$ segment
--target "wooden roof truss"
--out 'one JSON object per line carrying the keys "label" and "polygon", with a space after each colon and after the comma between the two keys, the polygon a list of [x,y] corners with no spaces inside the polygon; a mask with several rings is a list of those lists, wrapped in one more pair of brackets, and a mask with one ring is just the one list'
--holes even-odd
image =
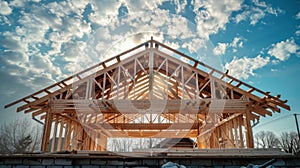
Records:
{"label": "wooden roof truss", "polygon": [[[146,42],[109,59],[39,91],[5,106],[6,108],[19,103],[18,112],[32,113],[32,117],[40,117],[44,122],[44,129],[42,151],[79,150],[106,150],[107,137],[171,137],[175,138],[190,137],[197,137],[199,148],[249,148],[253,147],[252,127],[257,124],[261,116],[272,115],[272,112],[280,112],[280,108],[290,109],[286,102],[277,97],[271,95],[247,84],[231,76],[194,59],[159,42],[152,39]],[[184,62],[179,59],[184,58],[189,61]]]}

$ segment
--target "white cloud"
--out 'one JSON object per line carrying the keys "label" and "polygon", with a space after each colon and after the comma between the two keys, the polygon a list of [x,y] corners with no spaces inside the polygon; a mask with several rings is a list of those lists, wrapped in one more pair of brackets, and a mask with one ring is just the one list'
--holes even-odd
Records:
{"label": "white cloud", "polygon": [[300,29],[296,31],[295,34],[297,36],[299,36],[300,34]]}
{"label": "white cloud", "polygon": [[43,74],[46,76],[48,75],[50,76],[49,80],[50,79],[54,80],[56,78],[53,76],[57,76],[61,75],[61,71],[60,68],[55,66],[51,60],[49,56],[47,56],[39,54],[35,54],[35,56],[31,56],[30,63],[29,65],[31,73],[35,73],[36,76],[40,76],[38,75]]}
{"label": "white cloud", "polygon": [[76,13],[77,15],[77,17],[82,17],[81,14],[83,13],[86,6],[89,2],[88,0],[83,0],[85,1],[72,1],[64,2],[66,1],[53,2],[49,3],[43,7],[49,10],[49,12],[58,17],[64,17],[69,15],[73,13],[73,14]]}
{"label": "white cloud", "polygon": [[[7,36],[5,44],[11,53],[13,48],[17,48],[17,56],[21,58],[22,62],[8,63],[10,67],[19,66],[19,70],[26,69],[24,75],[31,77],[42,79],[48,78],[48,82],[56,80],[65,73],[79,71],[78,67],[83,69],[93,64],[116,54],[144,41],[150,39],[150,36],[160,32],[155,39],[159,41],[166,41],[163,35],[169,35],[181,41],[182,47],[187,49],[192,52],[199,51],[200,48],[209,52],[201,52],[201,58],[212,55],[213,47],[207,47],[209,35],[216,33],[225,27],[233,11],[238,11],[241,7],[242,0],[232,0],[224,2],[210,0],[206,1],[195,2],[195,9],[197,25],[193,25],[185,17],[178,15],[172,15],[169,11],[157,8],[163,3],[163,0],[147,1],[140,0],[138,1],[128,0],[116,1],[101,1],[91,0],[91,1],[69,2],[61,1],[38,5],[34,3],[26,11],[20,10],[20,17],[17,18],[20,26],[16,28],[15,36]],[[243,43],[239,38],[235,38],[231,43],[220,43],[217,47],[214,52],[221,55],[225,53],[227,47],[240,47]],[[187,0],[179,1],[174,1],[177,13],[182,13],[187,4]],[[128,16],[121,19],[118,18],[118,10],[123,4],[128,10]],[[87,23],[83,15],[84,10],[89,2],[91,3],[92,13],[87,14],[91,23]],[[16,0],[11,1],[9,5],[16,7],[26,7],[29,3]],[[179,43],[167,43],[176,48],[180,47]],[[99,28],[98,30],[92,30],[92,26]],[[35,80],[25,78],[30,81],[35,83]],[[86,41],[79,41],[84,37]],[[64,66],[60,61],[64,61]]]}
{"label": "white cloud", "polygon": [[216,55],[224,55],[227,47],[228,47],[228,44],[226,43],[218,43],[218,45],[213,49],[213,53]]}
{"label": "white cloud", "polygon": [[25,2],[27,1],[21,0],[12,0],[10,3],[11,6],[18,7],[24,7],[25,6]]}
{"label": "white cloud", "polygon": [[[38,53],[34,53],[31,55],[29,55],[30,53],[11,51],[7,51],[3,53],[2,53],[0,59],[1,57],[1,62],[5,63],[5,72],[2,72],[16,77],[21,83],[27,87],[34,89],[40,89],[40,88],[49,84],[53,83],[56,76],[62,76],[61,72],[58,66],[57,68],[50,59],[50,57],[44,56]],[[38,84],[33,82],[38,78],[43,78],[43,80]]]}
{"label": "white cloud", "polygon": [[264,1],[260,2],[258,1],[260,0],[253,0],[253,2],[256,6],[263,7],[267,7],[267,5]]}
{"label": "white cloud", "polygon": [[242,21],[243,21],[247,20],[248,14],[249,16],[251,12],[249,11],[245,11],[241,13],[236,15],[236,17],[234,19],[235,22],[238,23]]}
{"label": "white cloud", "polygon": [[238,45],[238,47],[242,48],[244,43],[241,41]]}
{"label": "white cloud", "polygon": [[287,60],[290,56],[292,54],[297,54],[297,52],[300,48],[300,46],[295,43],[294,39],[287,39],[286,41],[282,41],[272,45],[272,47],[268,52],[269,55],[273,56],[281,61],[283,61]]}
{"label": "white cloud", "polygon": [[282,10],[278,8],[276,9],[272,8],[271,5],[269,5],[262,1],[262,2],[257,1],[259,0],[253,0],[253,4],[251,6],[247,5],[244,5],[243,7],[244,9],[242,13],[236,15],[236,16],[234,19],[235,22],[238,23],[241,21],[245,21],[249,20],[251,25],[255,25],[263,18],[264,18],[267,13],[270,14],[275,15],[277,16],[278,14],[283,12]]}
{"label": "white cloud", "polygon": [[125,0],[125,2],[124,2],[127,6],[130,13],[142,12],[149,11],[153,11],[157,9],[160,5],[162,5],[163,2],[167,0],[153,0],[149,1],[141,0]]}
{"label": "white cloud", "polygon": [[185,42],[182,46],[183,48],[187,48],[188,49],[190,53],[194,53],[198,51],[200,48],[204,48],[204,50],[207,46],[206,43],[207,45],[207,41],[204,39],[199,38],[195,38],[187,42]]}
{"label": "white cloud", "polygon": [[176,13],[180,13],[185,11],[184,10],[187,4],[187,0],[174,0],[174,2],[176,6]]}
{"label": "white cloud", "polygon": [[0,13],[2,15],[10,15],[12,12],[12,7],[11,9],[9,5],[6,1],[2,1],[2,0],[0,2],[0,10],[1,8]]}
{"label": "white cloud", "polygon": [[242,0],[238,0],[218,1],[209,0],[207,1],[195,0],[193,4],[194,6],[194,11],[196,15],[195,19],[197,26],[198,35],[201,37],[208,39],[210,34],[215,34],[221,29],[225,29],[225,25],[229,22],[229,18],[232,13],[232,12],[237,11],[241,9]]}
{"label": "white cloud", "polygon": [[265,15],[264,11],[258,8],[253,8],[252,10],[252,14],[250,16],[250,21],[251,19],[250,23],[251,25],[255,25],[258,21],[264,17]]}
{"label": "white cloud", "polygon": [[[176,38],[183,39],[189,38],[194,36],[193,32],[188,28],[189,21],[185,18],[181,16],[177,15],[173,15],[169,17],[171,18],[167,24],[167,34],[172,36]],[[154,18],[157,19],[159,18]]]}
{"label": "white cloud", "polygon": [[24,62],[28,62],[28,58],[29,59],[24,53],[13,50],[7,50],[5,51],[1,54],[1,55],[0,59],[2,63],[8,64],[12,64],[16,65],[26,63]]}
{"label": "white cloud", "polygon": [[240,39],[241,38],[235,37],[230,45],[230,46],[235,47],[237,47],[237,44]]}
{"label": "white cloud", "polygon": [[237,15],[235,19],[235,22],[238,23],[241,21],[246,21],[248,19],[250,20],[250,24],[253,25],[254,25],[261,19],[265,16],[265,12],[261,9],[257,8],[251,8],[251,9],[247,11],[247,10]]}
{"label": "white cloud", "polygon": [[278,72],[278,69],[273,69],[272,67],[271,72]]}
{"label": "white cloud", "polygon": [[235,37],[231,43],[218,43],[218,44],[213,50],[214,55],[224,55],[226,51],[228,48],[232,48],[233,53],[234,52],[237,52],[237,48],[242,48],[243,46],[243,42],[241,38],[237,37]]}
{"label": "white cloud", "polygon": [[267,3],[263,1],[259,2],[259,0],[253,0],[254,5],[258,6],[256,7],[261,7],[263,9],[268,13],[273,14],[277,16],[279,14],[277,13],[281,13],[284,12],[280,9],[279,8],[275,9],[270,5],[266,4]]}
{"label": "white cloud", "polygon": [[[296,30],[295,35],[298,36],[300,35],[300,26],[297,27],[298,30]],[[298,21],[300,18],[300,12],[298,12],[295,17]]]}
{"label": "white cloud", "polygon": [[21,14],[15,20],[20,26],[15,27],[15,31],[3,32],[1,33],[4,38],[1,39],[1,44],[6,50],[0,54],[5,64],[6,70],[8,74],[16,76],[22,83],[28,87],[38,89],[66,76],[61,72],[69,64],[67,62],[66,66],[61,66],[61,62],[56,62],[56,56],[65,55],[61,59],[72,63],[73,59],[70,55],[73,54],[74,58],[79,53],[80,45],[75,44],[68,48],[70,51],[74,51],[73,53],[67,52],[63,53],[61,48],[66,48],[68,43],[82,38],[84,34],[89,34],[91,30],[90,24],[87,24],[82,18],[81,14],[84,10],[86,3],[75,3],[77,4],[63,2],[46,4],[32,4],[28,10],[24,10],[29,3],[20,1],[11,1],[9,5],[20,8],[19,13]]}
{"label": "white cloud", "polygon": [[298,12],[295,17],[297,18],[295,19],[300,19],[300,12]]}
{"label": "white cloud", "polygon": [[239,58],[234,57],[234,58],[230,63],[226,63],[225,66],[225,68],[229,70],[229,74],[237,78],[242,79],[248,79],[250,75],[253,76],[255,75],[254,71],[265,66],[270,62],[270,58],[268,57],[264,58],[259,55],[257,57],[251,58],[246,57],[238,59]]}
{"label": "white cloud", "polygon": [[91,3],[93,8],[95,8],[94,11],[102,14],[113,15],[119,14],[118,13],[118,9],[121,5],[122,2],[121,2],[117,0],[113,0],[109,1],[105,0],[92,0]]}
{"label": "white cloud", "polygon": [[0,25],[6,25],[11,26],[12,25],[11,20],[9,20],[7,16],[1,15],[0,16]]}
{"label": "white cloud", "polygon": [[[145,16],[144,21],[151,16],[144,15],[144,12],[145,13],[158,10],[158,6],[162,5],[163,0],[154,0],[150,1],[138,0],[125,0],[121,1],[115,0],[110,1],[100,0],[92,0],[91,2],[94,13],[93,13],[89,15],[89,19],[93,22],[98,24],[102,26],[117,26],[112,24],[117,24],[119,23],[118,18],[118,10],[121,6],[123,4],[128,10],[128,14],[135,15],[133,16],[140,17],[140,14],[141,15]],[[161,19],[166,19],[163,17],[161,17]]]}
{"label": "white cloud", "polygon": [[[64,51],[62,55],[64,59],[65,60],[69,62],[76,62],[77,60],[82,58],[82,55],[85,55],[84,51],[83,51],[86,46],[86,43],[81,41],[71,41],[67,43],[66,43],[64,47]],[[86,58],[84,62],[90,62]]]}
{"label": "white cloud", "polygon": [[241,41],[241,38],[237,37],[236,36],[230,44],[231,47],[238,48],[236,47],[242,48],[243,46],[243,41]]}
{"label": "white cloud", "polygon": [[176,50],[181,46],[177,43],[179,42],[172,42],[166,41],[162,44],[164,44]]}
{"label": "white cloud", "polygon": [[23,52],[27,52],[27,47],[26,43],[24,43],[23,39],[15,34],[11,32],[3,32],[2,35],[5,38],[1,38],[0,41],[1,44],[6,50],[11,51],[16,51],[21,53]]}
{"label": "white cloud", "polygon": [[[34,10],[34,12],[32,13],[24,13],[23,16],[20,17],[18,21],[22,26],[17,29],[17,32],[19,36],[24,37],[24,40],[28,43],[42,43],[42,42],[46,43],[46,39],[44,37],[46,33],[51,26],[52,28],[56,27],[51,25],[58,23],[61,23],[61,20],[58,18],[49,18],[46,20],[47,17],[43,14],[37,15]],[[40,12],[45,13],[44,11],[37,10]]]}
{"label": "white cloud", "polygon": [[156,12],[152,13],[152,19],[150,21],[150,25],[154,26],[152,27],[157,27],[157,28],[161,27],[167,23],[167,21],[168,23],[170,19],[169,18],[169,12],[165,10],[156,10]]}
{"label": "white cloud", "polygon": [[95,0],[91,1],[92,10],[94,11],[93,13],[89,15],[89,19],[93,22],[103,26],[106,26],[112,23],[116,22],[117,17],[118,13],[118,9],[121,5],[122,3],[116,0],[108,1],[103,0],[97,1],[99,0]]}

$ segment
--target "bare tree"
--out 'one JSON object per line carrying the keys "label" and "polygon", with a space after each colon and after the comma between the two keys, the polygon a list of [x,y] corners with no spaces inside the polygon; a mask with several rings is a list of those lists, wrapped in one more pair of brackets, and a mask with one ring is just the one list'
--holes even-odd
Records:
{"label": "bare tree", "polygon": [[0,153],[4,154],[7,153],[20,153],[33,152],[39,148],[40,142],[40,128],[36,125],[34,126],[29,119],[21,119],[23,120],[17,119],[19,120],[15,120],[11,123],[2,125],[0,129]]}
{"label": "bare tree", "polygon": [[132,138],[115,138],[110,140],[109,139],[108,145],[108,149],[115,152],[127,152],[132,151],[133,145],[132,147],[133,142]]}
{"label": "bare tree", "polygon": [[261,131],[255,134],[256,147],[259,148],[278,148],[279,146],[279,140],[275,134],[273,132],[269,131]]}
{"label": "bare tree", "polygon": [[283,132],[280,137],[280,146],[285,152],[290,153],[296,154],[300,154],[300,142],[298,136],[296,132],[292,132],[288,133],[289,132]]}
{"label": "bare tree", "polygon": [[137,149],[148,149],[153,147],[158,144],[161,140],[161,138],[113,138],[108,140],[108,150],[110,150],[116,152],[128,152]]}

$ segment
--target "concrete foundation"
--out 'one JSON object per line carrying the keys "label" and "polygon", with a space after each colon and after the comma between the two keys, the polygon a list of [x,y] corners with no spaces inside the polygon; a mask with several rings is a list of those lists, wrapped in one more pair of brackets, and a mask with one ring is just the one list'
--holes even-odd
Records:
{"label": "concrete foundation", "polygon": [[217,151],[199,151],[191,152],[177,151],[162,153],[151,152],[151,153],[140,152],[130,153],[119,153],[119,155],[107,152],[86,152],[82,151],[79,153],[69,153],[67,152],[59,154],[48,153],[38,154],[5,155],[0,155],[0,168],[72,168],[70,167],[79,168],[129,168],[152,168],[161,167],[165,159],[191,168],[239,168],[242,166],[246,166],[249,164],[261,165],[270,160],[275,159],[277,160],[272,165],[279,168],[294,167],[300,167],[300,157],[296,156],[283,154],[283,155],[274,153],[273,155],[269,153],[264,155],[258,152],[257,154],[253,153],[252,154],[246,153],[242,154],[242,152],[233,154],[233,151],[225,152],[221,150]]}

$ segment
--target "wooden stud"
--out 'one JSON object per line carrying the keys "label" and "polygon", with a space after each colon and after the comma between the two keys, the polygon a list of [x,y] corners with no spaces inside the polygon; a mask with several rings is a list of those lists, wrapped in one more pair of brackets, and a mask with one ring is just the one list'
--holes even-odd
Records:
{"label": "wooden stud", "polygon": [[51,150],[49,151],[54,152],[55,146],[55,144],[57,144],[56,140],[57,136],[56,138],[58,125],[59,116],[58,115],[54,115],[55,119],[53,132],[52,137],[52,139]]}
{"label": "wooden stud", "polygon": [[[156,135],[155,129],[163,130],[172,123],[183,129],[185,125],[195,122],[197,126],[193,125],[191,129],[185,132],[186,137],[197,137],[198,148],[233,148],[253,148],[253,139],[251,121],[258,120],[260,116],[270,115],[274,112],[280,112],[280,108],[291,109],[287,104],[278,97],[274,97],[268,92],[264,92],[224,73],[151,39],[147,43],[149,47],[131,57],[126,58],[122,57],[134,50],[144,46],[144,44],[133,48],[118,55],[37,92],[4,106],[8,107],[21,102],[26,104],[17,108],[17,111],[25,111],[25,113],[32,113],[33,117],[40,115],[45,121],[42,145],[42,151],[60,151],[63,143],[63,150],[106,150],[107,137],[121,137],[127,135],[139,137]],[[165,113],[157,114],[156,110],[141,115],[137,109],[148,109],[149,105],[145,103],[139,108],[121,107],[125,112],[120,113],[117,106],[109,100],[116,100],[127,99],[131,100],[132,106],[140,106],[148,98],[155,103],[155,99],[173,101],[169,99],[185,100],[198,100],[202,97],[206,107],[199,109],[179,109],[180,105],[172,104],[165,107]],[[217,121],[211,130],[202,131],[202,124],[208,112],[223,114],[223,121]],[[224,107],[207,106],[211,100],[227,99]],[[188,63],[183,62],[159,49],[165,49],[188,59]],[[173,130],[167,130],[165,135],[157,135],[157,137],[163,136],[176,137]],[[104,67],[92,75],[86,74],[102,65]],[[106,127],[108,123],[121,131],[112,131]],[[48,149],[51,132],[53,135],[51,150]],[[74,100],[75,94],[80,94],[83,99]],[[89,99],[101,99],[102,103],[97,101],[90,103]],[[80,119],[87,123],[84,127],[79,124]],[[220,143],[220,136],[228,141]],[[97,95],[92,95],[92,91],[98,89]],[[259,93],[264,97],[259,97],[252,93]],[[95,132],[93,128],[98,128],[99,132]],[[52,123],[54,127],[53,132],[51,131]],[[208,73],[200,69],[207,69]],[[76,81],[70,85],[72,79]],[[190,111],[195,111],[194,116]],[[58,132],[58,140],[55,139]],[[47,93],[45,96],[38,95]],[[63,131],[65,133],[63,142]],[[216,74],[222,77],[215,77]],[[92,107],[87,106],[92,103]]]}
{"label": "wooden stud", "polygon": [[56,151],[61,151],[62,147],[61,144],[62,146],[62,137],[64,125],[64,118],[63,117],[59,117],[61,118],[60,125],[59,135],[57,144],[57,148]]}
{"label": "wooden stud", "polygon": [[41,151],[45,152],[48,151],[49,140],[50,136],[52,121],[53,116],[51,108],[48,108],[48,110],[46,114],[46,117],[44,127],[42,142]]}

